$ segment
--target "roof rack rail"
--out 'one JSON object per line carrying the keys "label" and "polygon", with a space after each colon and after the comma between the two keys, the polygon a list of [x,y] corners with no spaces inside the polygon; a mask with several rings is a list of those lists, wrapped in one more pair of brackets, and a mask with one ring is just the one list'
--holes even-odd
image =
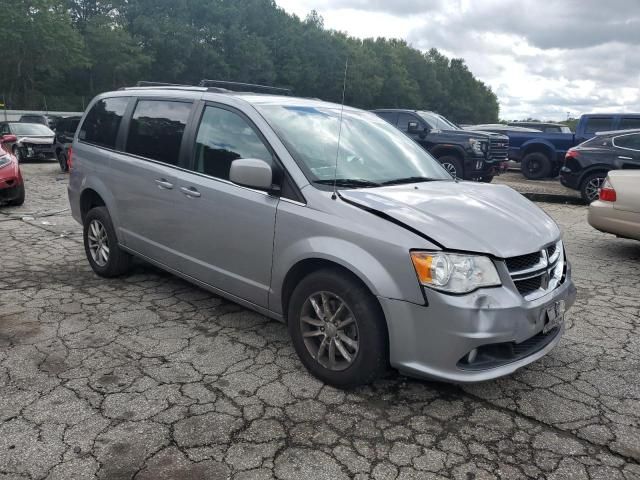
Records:
{"label": "roof rack rail", "polygon": [[233,91],[252,91],[258,93],[275,93],[288,95],[292,94],[292,90],[288,88],[276,87],[264,85],[236,82],[219,80],[212,80],[204,79],[200,81],[199,86],[204,87],[220,88]]}
{"label": "roof rack rail", "polygon": [[136,83],[136,87],[170,87],[168,86],[177,87],[193,87],[194,85],[183,84],[171,83],[160,82],[150,81],[139,81]]}

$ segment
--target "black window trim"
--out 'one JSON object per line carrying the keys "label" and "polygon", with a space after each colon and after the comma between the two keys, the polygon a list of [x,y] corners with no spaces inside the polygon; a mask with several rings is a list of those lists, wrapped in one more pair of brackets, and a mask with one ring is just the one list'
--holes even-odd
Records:
{"label": "black window trim", "polygon": [[128,102],[122,117],[118,131],[116,134],[115,146],[113,148],[87,141],[78,136],[77,141],[83,144],[113,152],[118,152],[118,142],[121,135],[123,125],[127,119],[128,110],[132,101],[136,97],[128,96],[109,96],[98,98],[92,103],[86,111],[86,115],[81,116],[76,130],[79,133],[80,126],[84,125],[88,115],[96,104],[100,101],[112,99],[123,98],[127,99]]}
{"label": "black window trim", "polygon": [[[124,114],[116,140],[116,152],[122,154],[130,156],[134,158],[185,171],[189,170],[185,167],[186,159],[184,156],[186,138],[190,123],[194,117],[196,100],[177,97],[161,96],[142,96],[131,97],[132,100],[127,107]],[[128,139],[132,117],[136,107],[140,101],[145,101],[148,100],[166,101],[191,104],[191,109],[187,118],[178,156],[178,164],[175,165],[126,151],[126,146]]]}
{"label": "black window trim", "polygon": [[227,104],[208,100],[200,100],[194,110],[191,124],[187,136],[187,130],[183,138],[183,143],[187,142],[184,149],[185,159],[185,170],[192,174],[244,189],[260,193],[269,194],[269,192],[239,185],[229,180],[213,176],[205,173],[199,172],[194,169],[195,159],[195,144],[197,137],[197,133],[201,123],[206,107],[210,107],[219,108],[230,112],[236,114],[245,121],[258,137],[272,156],[273,161],[274,183],[279,186],[281,190],[286,180],[291,185],[294,194],[296,198],[290,198],[281,194],[277,194],[281,199],[298,203],[306,206],[306,200],[302,194],[298,186],[290,175],[273,148],[266,138],[252,120],[243,112],[239,109]]}
{"label": "black window trim", "polygon": [[625,134],[618,135],[613,137],[611,141],[612,145],[616,148],[627,150],[635,152],[640,152],[640,149],[636,149],[628,147],[620,146],[616,144],[615,140],[621,137],[631,136],[632,135],[636,135],[640,136],[640,132],[634,132]]}

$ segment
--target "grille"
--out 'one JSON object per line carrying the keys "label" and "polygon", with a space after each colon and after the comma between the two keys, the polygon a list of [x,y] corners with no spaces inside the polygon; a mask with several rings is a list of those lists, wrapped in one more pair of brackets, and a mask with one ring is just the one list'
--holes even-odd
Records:
{"label": "grille", "polygon": [[34,144],[26,143],[22,145],[25,147],[31,148],[36,152],[41,152],[45,151],[47,152],[51,150],[52,149],[52,145],[51,144],[47,145],[39,144]]}
{"label": "grille", "polygon": [[510,272],[514,272],[532,267],[539,263],[541,256],[541,252],[535,252],[535,253],[514,257],[506,259],[507,266]]}
{"label": "grille", "polygon": [[525,296],[541,288],[542,284],[542,275],[540,275],[527,279],[513,282],[521,295]]}
{"label": "grille", "polygon": [[501,139],[491,138],[489,145],[489,159],[498,162],[505,161],[508,159],[509,141],[508,139]]}
{"label": "grille", "polygon": [[561,241],[538,252],[505,259],[506,264],[518,292],[527,300],[533,300],[540,297],[553,290],[563,282],[566,262],[562,250],[558,252],[558,248],[563,249]]}

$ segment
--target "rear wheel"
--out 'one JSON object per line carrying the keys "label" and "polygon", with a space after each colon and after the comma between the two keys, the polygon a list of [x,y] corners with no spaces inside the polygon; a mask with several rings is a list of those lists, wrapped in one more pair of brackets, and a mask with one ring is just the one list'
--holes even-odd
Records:
{"label": "rear wheel", "polygon": [[458,178],[462,179],[464,175],[463,166],[461,161],[457,157],[450,155],[444,155],[446,156],[439,157],[438,160],[445,170],[454,178]]}
{"label": "rear wheel", "polygon": [[106,207],[95,207],[86,214],[83,224],[83,237],[86,255],[89,262],[95,273],[103,277],[109,278],[121,275],[128,271],[130,264],[131,256],[119,247],[115,231]]}
{"label": "rear wheel", "polygon": [[62,172],[67,172],[68,170],[67,156],[65,152],[61,151],[57,153],[57,158]]}
{"label": "rear wheel", "polygon": [[339,387],[350,387],[372,382],[387,369],[388,361],[386,328],[383,313],[374,296],[359,282],[339,270],[327,269],[312,273],[300,282],[293,292],[289,303],[288,314],[289,332],[295,349],[305,367],[315,376],[324,382]]}
{"label": "rear wheel", "polygon": [[602,186],[607,175],[605,172],[598,172],[586,176],[581,183],[580,189],[581,197],[586,203],[590,203],[598,199],[599,195],[599,191]]}
{"label": "rear wheel", "polygon": [[551,174],[552,166],[550,159],[545,154],[538,152],[528,153],[522,160],[521,165],[521,170],[524,176],[528,179],[542,179],[547,177]]}

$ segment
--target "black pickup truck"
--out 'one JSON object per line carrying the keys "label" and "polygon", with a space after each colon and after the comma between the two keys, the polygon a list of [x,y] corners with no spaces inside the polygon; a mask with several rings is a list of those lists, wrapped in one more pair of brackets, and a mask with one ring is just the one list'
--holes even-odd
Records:
{"label": "black pickup truck", "polygon": [[509,143],[508,137],[499,133],[466,131],[449,121],[445,117],[430,111],[399,109],[378,109],[372,111],[411,137],[433,155],[454,177],[485,182],[491,182],[494,176],[504,170],[508,159]]}

